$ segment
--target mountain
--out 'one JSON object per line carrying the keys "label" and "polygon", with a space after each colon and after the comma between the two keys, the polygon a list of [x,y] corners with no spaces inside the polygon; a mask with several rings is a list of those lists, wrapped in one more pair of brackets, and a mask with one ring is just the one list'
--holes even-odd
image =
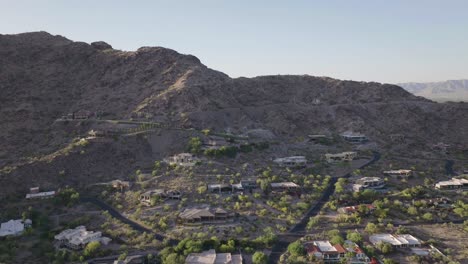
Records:
{"label": "mountain", "polygon": [[[303,137],[311,133],[339,133],[350,130],[365,133],[379,144],[389,145],[389,134],[403,133],[408,139],[408,146],[425,149],[426,143],[443,141],[452,144],[464,144],[468,136],[468,103],[438,103],[413,95],[396,85],[367,82],[346,81],[325,77],[282,75],[247,78],[231,78],[225,74],[208,68],[196,57],[160,47],[143,47],[135,51],[119,51],[102,41],[89,44],[70,40],[44,32],[34,32],[14,35],[0,35],[0,142],[0,194],[7,195],[34,185],[55,187],[61,184],[83,184],[126,176],[138,167],[143,167],[176,151],[183,151],[191,129],[208,129],[219,132],[229,131],[240,134],[259,129],[268,130],[282,140]],[[60,117],[80,110],[84,110],[101,113],[101,120],[128,120],[136,116],[146,116],[151,120],[160,122],[175,131],[159,131],[157,135],[137,137],[91,145],[82,150],[72,139],[83,136],[96,125],[91,122],[56,122]]]}
{"label": "mountain", "polygon": [[422,96],[429,99],[442,102],[447,101],[463,101],[468,102],[468,80],[450,80],[441,82],[419,83],[412,82],[408,83],[403,83],[397,84],[402,87],[408,91],[418,96]]}

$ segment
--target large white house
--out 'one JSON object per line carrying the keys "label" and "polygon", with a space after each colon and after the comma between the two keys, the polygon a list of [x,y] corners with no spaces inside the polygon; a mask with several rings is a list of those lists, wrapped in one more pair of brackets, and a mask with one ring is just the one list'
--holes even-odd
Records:
{"label": "large white house", "polygon": [[452,178],[451,180],[438,182],[439,183],[435,184],[435,188],[440,189],[444,189],[448,190],[453,189],[461,189],[468,188],[468,179],[460,178]]}
{"label": "large white house", "polygon": [[392,245],[394,247],[417,247],[421,246],[421,241],[413,236],[409,234],[391,235],[393,234],[374,234],[369,237],[369,241],[373,244],[375,245],[379,243],[388,243]]}
{"label": "large white house", "polygon": [[233,255],[230,253],[218,253],[213,249],[211,250],[206,251],[199,253],[192,253],[187,256],[185,263],[188,264],[242,264],[242,255],[238,254],[239,255]]}
{"label": "large white house", "polygon": [[24,220],[18,219],[20,220],[10,220],[4,223],[1,223],[0,228],[0,237],[9,236],[14,236],[21,235],[24,231],[27,228],[32,226],[32,221],[29,219]]}
{"label": "large white house", "polygon": [[72,249],[79,249],[83,248],[90,242],[94,241],[98,241],[105,245],[106,245],[112,240],[109,238],[103,237],[101,232],[87,231],[85,226],[79,226],[74,229],[69,229],[65,230],[58,234],[54,236],[55,240],[61,245],[65,246]]}

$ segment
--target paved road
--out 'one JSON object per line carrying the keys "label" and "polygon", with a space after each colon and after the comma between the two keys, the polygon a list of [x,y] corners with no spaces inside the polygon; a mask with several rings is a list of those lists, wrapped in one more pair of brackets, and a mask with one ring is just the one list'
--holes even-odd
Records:
{"label": "paved road", "polygon": [[[292,242],[296,241],[300,237],[301,237],[305,234],[307,225],[309,218],[317,215],[333,193],[335,188],[335,184],[339,177],[332,177],[329,184],[325,190],[322,196],[317,203],[312,206],[309,210],[303,217],[300,222],[291,228],[287,234],[283,234],[278,236],[278,240],[276,244],[272,247],[272,252],[269,257],[268,263],[274,264],[278,262],[281,255],[287,250],[287,246]],[[374,163],[380,159],[380,153],[374,151],[373,158],[358,168],[361,169]],[[343,176],[344,178],[351,177],[349,173]]]}

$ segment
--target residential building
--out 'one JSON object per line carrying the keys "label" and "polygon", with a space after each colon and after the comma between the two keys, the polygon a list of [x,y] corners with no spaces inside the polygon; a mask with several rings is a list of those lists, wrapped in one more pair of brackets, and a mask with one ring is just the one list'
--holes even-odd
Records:
{"label": "residential building", "polygon": [[422,244],[420,240],[411,235],[407,234],[394,235],[390,234],[374,234],[369,237],[369,241],[373,244],[375,245],[379,243],[388,243],[392,245],[394,247],[418,247]]}
{"label": "residential building", "polygon": [[128,181],[117,180],[113,180],[111,183],[113,188],[116,189],[122,190],[121,191],[125,189],[129,189],[130,187],[130,182]]}
{"label": "residential building", "polygon": [[208,191],[212,193],[230,193],[233,191],[233,187],[229,184],[209,184],[207,187]]}
{"label": "residential building", "polygon": [[332,140],[332,138],[326,135],[320,134],[314,134],[312,135],[308,135],[309,139],[310,142],[319,143],[327,142],[331,140]]}
{"label": "residential building", "polygon": [[194,156],[193,154],[189,153],[180,153],[168,158],[168,159],[164,160],[171,165],[186,166],[194,166],[199,159]]}
{"label": "residential building", "polygon": [[329,163],[340,162],[346,161],[347,162],[351,161],[357,157],[357,153],[355,152],[341,152],[343,153],[331,154],[325,154],[326,161]]}
{"label": "residential building", "polygon": [[293,182],[280,182],[278,183],[271,183],[270,185],[272,189],[272,191],[282,192],[289,191],[298,191],[300,190],[300,186]]}
{"label": "residential building", "polygon": [[381,178],[377,177],[364,177],[359,179],[358,179],[353,186],[353,190],[356,192],[362,191],[368,189],[380,189],[384,187],[385,187],[385,183]]}
{"label": "residential building", "polygon": [[41,192],[40,191],[39,187],[34,187],[30,188],[30,193],[26,194],[26,199],[44,199],[54,197],[56,193],[55,191]]}
{"label": "residential building", "polygon": [[307,162],[305,156],[290,156],[292,157],[287,157],[274,159],[274,162],[283,167],[302,167],[306,166]]}
{"label": "residential building", "polygon": [[308,254],[314,256],[319,259],[324,261],[326,263],[334,263],[340,261],[345,255],[346,251],[341,245],[337,244],[338,245],[333,245],[328,241],[315,241],[304,244]]}
{"label": "residential building", "polygon": [[0,237],[9,236],[14,236],[21,235],[27,227],[28,228],[32,226],[32,221],[29,219],[24,220],[20,219],[18,220],[10,220],[4,223],[1,223],[0,228]]}
{"label": "residential building", "polygon": [[140,202],[144,203],[142,204],[150,205],[153,198],[153,197],[164,198],[165,198],[165,191],[162,189],[154,189],[156,190],[152,190],[142,193],[140,196]]}
{"label": "residential building", "polygon": [[370,213],[375,210],[375,207],[371,204],[361,204],[363,205],[352,206],[342,207],[338,208],[337,212],[344,214],[352,214],[359,211],[359,208],[362,206],[366,207],[368,212]]}
{"label": "residential building", "polygon": [[383,174],[386,176],[393,176],[404,177],[408,177],[412,175],[412,170],[402,169],[398,169],[400,170],[393,170],[383,171]]}
{"label": "residential building", "polygon": [[[438,182],[435,186],[436,189],[446,190],[459,189],[464,189],[468,188],[468,179],[462,178],[452,178],[451,180]],[[461,175],[464,176],[468,176],[468,175]]]}
{"label": "residential building", "polygon": [[213,208],[206,207],[208,208],[190,208],[186,209],[179,214],[178,219],[182,222],[190,222],[188,223],[197,222],[203,222],[219,220],[224,220],[229,218],[233,216],[233,214],[228,213],[228,212],[221,208]]}
{"label": "residential building", "polygon": [[218,253],[213,249],[199,253],[192,253],[187,256],[185,263],[188,264],[242,264],[243,259],[241,254],[238,254],[234,255],[230,253]]}
{"label": "residential building", "polygon": [[355,133],[350,131],[348,131],[341,134],[341,137],[348,142],[357,144],[358,143],[363,143],[368,141],[368,138],[364,135],[359,133]]}
{"label": "residential building", "polygon": [[354,253],[354,257],[349,258],[347,264],[369,264],[373,262],[358,245],[352,241],[346,240],[343,245],[347,252],[351,252]]}
{"label": "residential building", "polygon": [[112,240],[109,238],[103,237],[101,232],[87,231],[85,226],[79,226],[73,229],[69,229],[65,230],[58,234],[54,236],[55,239],[60,246],[64,246],[76,250],[84,248],[88,243],[94,241],[98,241],[102,244],[106,245]]}
{"label": "residential building", "polygon": [[241,180],[240,183],[241,184],[243,189],[256,189],[258,186],[255,180]]}

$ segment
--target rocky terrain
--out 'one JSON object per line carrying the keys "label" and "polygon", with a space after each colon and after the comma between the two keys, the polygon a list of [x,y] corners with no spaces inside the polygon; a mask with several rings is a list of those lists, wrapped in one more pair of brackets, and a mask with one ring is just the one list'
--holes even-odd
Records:
{"label": "rocky terrain", "polygon": [[397,84],[404,88],[408,91],[418,96],[422,96],[428,98],[432,100],[443,102],[448,101],[454,101],[456,102],[461,101],[468,102],[468,80],[450,80],[441,82],[421,83],[405,83]]}
{"label": "rocky terrain", "polygon": [[228,130],[238,134],[253,129],[265,129],[284,139],[305,136],[312,133],[339,133],[350,130],[365,133],[379,144],[388,145],[390,134],[403,134],[409,139],[406,148],[426,149],[428,143],[466,144],[468,136],[468,103],[438,103],[413,95],[396,85],[335,80],[327,77],[299,76],[265,76],[253,78],[231,78],[225,74],[208,68],[196,57],[160,47],[144,47],[134,51],[120,51],[103,42],[87,43],[71,41],[61,36],[52,36],[44,31],[14,35],[0,35],[0,180],[1,195],[9,195],[18,190],[25,191],[32,185],[51,186],[85,183],[124,176],[137,168],[161,158],[166,153],[184,150],[186,135],[180,136],[174,133],[151,140],[145,137],[103,142],[84,147],[79,145],[56,156],[50,155],[69,146],[74,138],[85,135],[91,126],[88,122],[56,123],[57,118],[79,110],[100,112],[102,119],[124,120],[136,116],[146,116],[148,120],[160,122],[169,128],[206,129],[222,132]]}

